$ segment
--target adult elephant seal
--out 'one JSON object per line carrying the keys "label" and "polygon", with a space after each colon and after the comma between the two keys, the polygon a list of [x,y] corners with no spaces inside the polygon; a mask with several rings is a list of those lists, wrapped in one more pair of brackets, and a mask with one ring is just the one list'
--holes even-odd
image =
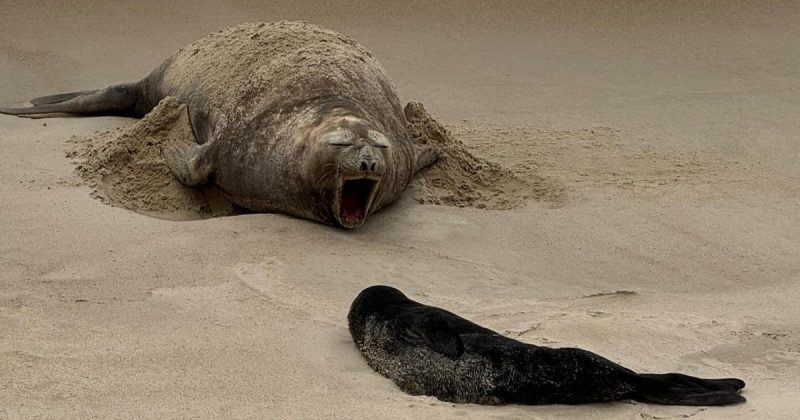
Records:
{"label": "adult elephant seal", "polygon": [[396,90],[380,64],[370,52],[349,37],[312,24],[300,22],[244,23],[205,37],[178,52],[141,81],[96,90],[61,94],[32,99],[32,108],[0,108],[1,113],[32,117],[58,114],[143,116],[165,97],[174,96],[187,105],[196,144],[164,150],[163,155],[173,174],[188,187],[213,180],[230,200],[247,209],[259,212],[281,212],[347,228],[359,227],[370,214],[397,200],[416,172],[437,160],[433,149],[417,148],[411,142]]}
{"label": "adult elephant seal", "polygon": [[373,286],[362,291],[353,303],[348,316],[349,328],[356,345],[372,368],[393,381],[405,392],[415,395],[431,395],[448,402],[487,404],[572,404],[632,400],[650,403],[676,405],[724,405],[745,402],[739,391],[746,385],[739,379],[703,379],[675,373],[663,374],[639,374],[590,352],[575,348],[554,349],[522,343],[475,324],[447,311],[412,301],[397,289],[385,286]]}

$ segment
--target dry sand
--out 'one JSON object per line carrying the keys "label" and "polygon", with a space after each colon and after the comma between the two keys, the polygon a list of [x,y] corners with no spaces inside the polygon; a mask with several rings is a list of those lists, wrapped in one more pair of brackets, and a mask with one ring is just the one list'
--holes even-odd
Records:
{"label": "dry sand", "polygon": [[[454,167],[433,169],[399,203],[376,215],[359,231],[348,232],[285,216],[255,214],[184,221],[182,201],[171,211],[149,207],[181,186],[161,183],[165,195],[143,198],[138,212],[112,205],[115,196],[98,185],[131,185],[112,178],[87,186],[73,162],[122,162],[125,169],[144,156],[138,147],[112,159],[99,143],[67,141],[110,130],[118,141],[137,129],[132,120],[121,118],[76,118],[29,120],[0,116],[0,216],[0,418],[170,417],[369,418],[792,418],[800,409],[800,230],[799,167],[800,100],[800,6],[794,3],[754,6],[744,2],[593,2],[590,6],[561,2],[510,2],[495,8],[479,2],[207,2],[145,2],[120,5],[87,1],[0,2],[0,96],[3,105],[20,104],[31,97],[139,79],[179,48],[209,32],[244,21],[306,19],[355,36],[382,61],[406,101],[419,101],[449,131],[468,169],[488,161],[501,183],[474,184],[472,193],[448,199]],[[393,284],[419,300],[447,308],[494,329],[531,343],[588,348],[642,372],[678,371],[703,376],[739,376],[748,382],[746,405],[720,408],[665,407],[631,403],[579,406],[505,407],[453,406],[431,398],[409,396],[369,369],[350,341],[344,322],[349,303],[361,288],[376,283]],[[180,129],[152,133],[161,141],[181,140]],[[178,106],[161,115],[182,119]],[[92,198],[93,187],[103,195],[105,202]]]}
{"label": "dry sand", "polygon": [[162,150],[168,146],[194,142],[186,106],[173,97],[167,97],[143,118],[128,126],[98,133],[88,136],[72,136],[66,156],[73,159],[76,165],[76,173],[92,190],[91,195],[108,204],[167,220],[189,220],[232,215],[240,213],[211,185],[194,188],[189,188],[180,183],[171,173],[162,156]]}

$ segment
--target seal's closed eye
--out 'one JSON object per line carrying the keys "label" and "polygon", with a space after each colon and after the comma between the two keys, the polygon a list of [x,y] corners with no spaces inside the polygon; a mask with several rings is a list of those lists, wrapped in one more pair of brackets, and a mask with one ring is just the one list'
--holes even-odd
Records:
{"label": "seal's closed eye", "polygon": [[339,127],[339,128],[322,136],[322,141],[326,144],[330,146],[338,148],[347,147],[354,145],[354,141],[356,137],[349,129]]}

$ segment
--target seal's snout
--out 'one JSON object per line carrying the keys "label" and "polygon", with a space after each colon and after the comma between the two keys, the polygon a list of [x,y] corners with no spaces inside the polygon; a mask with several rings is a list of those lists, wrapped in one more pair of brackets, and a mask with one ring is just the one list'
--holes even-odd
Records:
{"label": "seal's snout", "polygon": [[378,177],[383,175],[386,169],[384,158],[374,147],[368,146],[364,146],[349,159],[344,159],[340,167],[343,172],[354,176],[359,175],[367,177]]}
{"label": "seal's snout", "polygon": [[382,176],[385,170],[385,166],[382,160],[369,156],[365,157],[362,157],[360,162],[359,169],[367,176]]}
{"label": "seal's snout", "polygon": [[376,168],[376,163],[368,159],[366,159],[361,161],[361,170],[365,172],[374,172]]}

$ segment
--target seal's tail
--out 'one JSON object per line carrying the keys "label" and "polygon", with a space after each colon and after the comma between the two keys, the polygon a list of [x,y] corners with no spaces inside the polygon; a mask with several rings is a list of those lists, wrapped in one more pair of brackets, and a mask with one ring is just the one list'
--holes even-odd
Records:
{"label": "seal's tail", "polygon": [[676,373],[666,374],[638,374],[635,381],[635,394],[634,399],[641,402],[670,405],[708,406],[727,405],[745,402],[745,398],[739,394],[740,390],[745,387],[744,381],[735,378],[715,379],[704,379]]}
{"label": "seal's tail", "polygon": [[139,110],[141,94],[140,83],[129,83],[111,86],[103,89],[65,93],[35,98],[30,101],[34,106],[18,108],[0,108],[0,113],[30,118],[42,118],[51,117],[55,114],[96,115],[141,116]]}

